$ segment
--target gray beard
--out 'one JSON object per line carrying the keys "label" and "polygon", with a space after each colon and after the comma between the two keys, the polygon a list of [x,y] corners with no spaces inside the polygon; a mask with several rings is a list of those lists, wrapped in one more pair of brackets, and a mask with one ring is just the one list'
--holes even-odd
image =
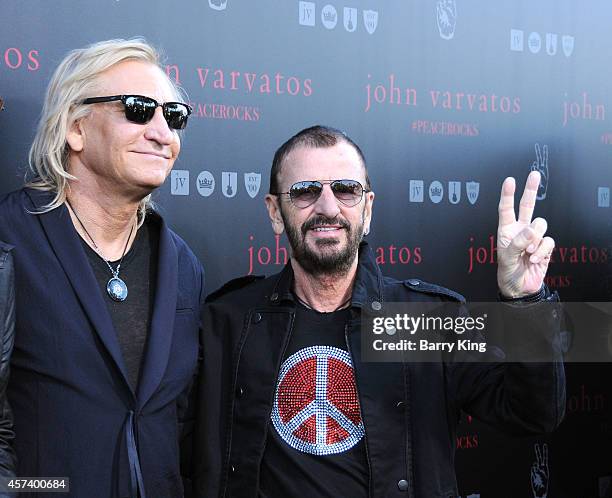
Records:
{"label": "gray beard", "polygon": [[[350,269],[357,255],[360,243],[363,238],[363,221],[359,226],[353,227],[346,221],[333,220],[321,216],[312,218],[304,223],[300,229],[289,224],[281,209],[282,217],[294,258],[306,272],[314,276],[331,275],[345,275]],[[323,254],[313,251],[306,243],[305,237],[310,227],[316,224],[339,224],[348,232],[348,244],[341,250]],[[322,239],[316,242],[317,247],[333,246],[339,245],[339,241]]]}

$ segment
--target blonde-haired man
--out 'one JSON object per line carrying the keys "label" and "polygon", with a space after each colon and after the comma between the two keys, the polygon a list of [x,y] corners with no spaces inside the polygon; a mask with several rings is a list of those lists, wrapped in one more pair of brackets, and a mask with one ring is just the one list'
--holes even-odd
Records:
{"label": "blonde-haired man", "polygon": [[152,209],[148,197],[166,179],[180,151],[180,136],[191,110],[160,66],[158,53],[143,40],[109,40],[70,52],[56,70],[49,85],[36,137],[30,151],[31,178],[25,188],[0,199],[0,238],[13,245],[16,275],[16,331],[9,399],[14,412],[19,477],[70,477],[70,497],[93,497],[167,498],[184,496],[179,466],[179,440],[184,429],[184,404],[198,364],[199,309],[203,286],[203,269],[194,254]]}

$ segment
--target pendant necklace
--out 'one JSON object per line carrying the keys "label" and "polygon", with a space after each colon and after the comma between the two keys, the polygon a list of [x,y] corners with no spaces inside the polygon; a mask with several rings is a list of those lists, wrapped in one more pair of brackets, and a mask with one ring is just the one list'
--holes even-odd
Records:
{"label": "pendant necklace", "polygon": [[107,265],[112,275],[112,277],[108,280],[106,288],[108,294],[110,298],[117,302],[121,302],[125,301],[128,295],[128,289],[126,284],[119,276],[121,265],[124,257],[134,228],[133,223],[120,260],[116,268],[113,268],[109,260],[104,257],[98,247],[93,238],[87,230],[76,212],[67,199],[66,203],[74,214],[79,223],[91,241],[95,250],[98,255]]}

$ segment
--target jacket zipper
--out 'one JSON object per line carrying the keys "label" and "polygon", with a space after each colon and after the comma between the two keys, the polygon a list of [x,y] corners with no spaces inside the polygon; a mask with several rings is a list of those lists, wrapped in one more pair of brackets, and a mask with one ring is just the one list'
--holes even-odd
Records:
{"label": "jacket zipper", "polygon": [[355,367],[356,363],[352,352],[348,338],[348,329],[349,327],[347,323],[345,326],[345,343],[352,360],[355,379],[355,387],[360,404],[360,409],[363,425],[364,423],[364,436],[365,440],[364,442],[366,457],[368,468],[368,497],[372,497],[371,489],[372,483],[372,470],[369,452],[368,449],[368,439],[367,432],[365,429],[365,421],[363,417],[363,413],[361,410],[362,402],[357,383],[357,379],[355,373]]}

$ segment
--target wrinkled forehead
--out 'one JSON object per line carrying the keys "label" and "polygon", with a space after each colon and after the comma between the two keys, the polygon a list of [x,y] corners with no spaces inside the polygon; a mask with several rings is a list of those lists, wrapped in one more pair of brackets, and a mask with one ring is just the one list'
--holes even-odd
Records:
{"label": "wrinkled forehead", "polygon": [[353,146],[346,142],[341,141],[330,147],[320,147],[298,146],[289,153],[283,162],[279,177],[279,183],[283,188],[288,187],[297,182],[307,180],[325,180],[349,179],[356,180],[365,185],[366,181],[366,174],[364,165],[359,155]]}
{"label": "wrinkled forehead", "polygon": [[151,97],[161,102],[182,100],[181,96],[164,71],[158,66],[150,62],[135,60],[126,60],[112,66],[97,76],[94,85],[101,95],[112,95],[133,94]]}

